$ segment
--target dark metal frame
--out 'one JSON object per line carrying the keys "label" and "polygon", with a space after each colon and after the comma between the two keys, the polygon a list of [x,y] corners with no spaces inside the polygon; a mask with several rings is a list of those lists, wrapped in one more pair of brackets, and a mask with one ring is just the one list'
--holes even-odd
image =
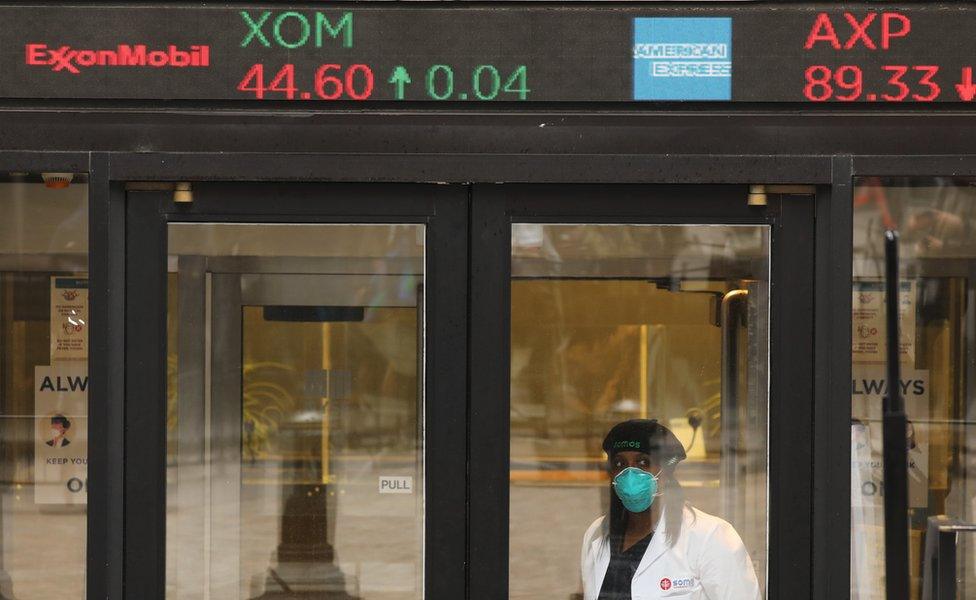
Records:
{"label": "dark metal frame", "polygon": [[89,440],[88,549],[87,598],[123,598],[124,587],[125,443],[125,267],[126,261],[124,183],[110,181],[107,156],[95,156],[91,161],[89,180],[90,219],[89,224],[90,344]]}
{"label": "dark metal frame", "polygon": [[850,593],[850,524],[851,520],[849,467],[851,459],[850,438],[851,339],[853,199],[852,162],[849,156],[838,155],[831,158],[830,172],[831,184],[829,189],[818,191],[816,213],[815,355],[814,386],[817,398],[812,416],[814,437],[812,507],[815,530],[812,542],[814,569],[811,587],[815,598],[848,598]]}
{"label": "dark metal frame", "polygon": [[[827,465],[849,464],[849,446],[846,441],[850,407],[827,407],[829,398],[845,397],[849,392],[850,356],[830,349],[849,346],[850,324],[841,307],[850,301],[851,159],[816,156],[627,156],[581,157],[565,156],[315,155],[243,154],[237,155],[96,153],[92,155],[92,192],[100,204],[92,223],[99,222],[101,263],[93,259],[93,285],[103,286],[104,329],[91,332],[111,355],[92,368],[93,378],[112,382],[111,410],[105,425],[116,424],[98,452],[116,454],[103,467],[94,463],[89,469],[103,475],[110,490],[123,489],[130,469],[119,470],[122,461],[121,434],[125,392],[119,383],[125,296],[126,255],[124,251],[125,201],[123,182],[136,180],[165,181],[192,179],[270,181],[323,180],[382,181],[444,178],[443,181],[610,181],[640,183],[748,183],[756,181],[832,185],[817,192],[814,242],[817,328],[814,352],[814,428],[826,435],[815,435],[813,451],[814,486],[812,515],[818,526],[812,530],[813,539],[789,545],[809,560],[798,562],[815,598],[845,597],[849,590],[849,474]],[[119,491],[104,500],[107,528],[102,534],[107,543],[89,548],[90,563],[99,567],[89,573],[89,596],[103,598],[145,597],[143,588],[127,588],[124,581],[139,581],[137,572],[123,571],[124,539],[128,534],[117,507]],[[454,557],[463,557],[470,571],[465,573],[466,598],[492,597],[486,589],[508,594],[497,578],[507,573],[507,545],[498,543],[498,529],[479,539],[477,522],[471,520],[466,531],[471,545],[461,548]],[[476,211],[471,214],[471,248],[503,252],[507,260],[509,249],[490,237]],[[477,411],[483,408],[473,401],[467,419],[461,419],[469,434],[465,447],[477,445],[474,424],[507,431],[508,416],[486,422]],[[487,275],[480,260],[472,262],[470,276],[465,282],[470,298],[483,293],[486,300],[501,291],[498,286],[483,290]],[[470,398],[490,396],[493,386],[508,385],[507,377],[493,382],[470,369]],[[463,505],[498,524],[500,513],[482,512],[477,499],[467,495],[443,506],[449,511]],[[497,314],[484,315],[485,302],[470,303],[471,334],[483,317],[497,320]],[[486,552],[494,555],[489,564],[503,569],[490,574],[471,559]],[[507,495],[507,474],[503,490],[491,486],[479,488],[479,493]],[[704,223],[714,216],[701,212],[697,218]],[[490,470],[497,457],[479,465]]]}
{"label": "dark metal frame", "polygon": [[[480,367],[471,371],[471,405],[470,460],[470,599],[504,598],[508,595],[509,449],[509,337],[511,250],[511,225],[516,222],[605,223],[760,223],[772,225],[770,435],[769,597],[813,598],[812,574],[819,569],[811,552],[814,531],[811,501],[814,462],[813,433],[807,426],[821,397],[814,387],[814,208],[809,199],[772,197],[766,210],[746,206],[746,186],[552,186],[502,185],[475,187],[472,214],[472,322],[470,363]],[[796,392],[809,389],[809,397]]]}
{"label": "dark metal frame", "polygon": [[[164,558],[165,538],[165,411],[166,223],[179,221],[236,222],[422,223],[427,224],[426,383],[424,459],[425,463],[426,515],[425,579],[429,597],[460,597],[464,595],[465,453],[466,404],[460,400],[465,394],[467,247],[467,192],[458,186],[311,184],[252,184],[197,184],[192,205],[174,205],[171,192],[130,192],[114,202],[126,204],[125,345],[126,398],[125,429],[152,433],[125,440],[125,515],[122,532],[124,553],[123,591],[119,598],[163,598],[165,586]],[[129,538],[140,540],[137,544],[124,543]]]}
{"label": "dark metal frame", "polygon": [[957,546],[959,533],[970,534],[976,532],[976,525],[949,518],[944,515],[928,517],[922,570],[923,587],[922,600],[955,600],[957,596]]}
{"label": "dark metal frame", "polygon": [[[976,177],[976,154],[948,154],[944,155],[930,154],[895,154],[889,155],[865,154],[851,156],[852,170],[852,177],[911,177],[915,178],[934,177]],[[976,143],[969,148],[976,153]]]}

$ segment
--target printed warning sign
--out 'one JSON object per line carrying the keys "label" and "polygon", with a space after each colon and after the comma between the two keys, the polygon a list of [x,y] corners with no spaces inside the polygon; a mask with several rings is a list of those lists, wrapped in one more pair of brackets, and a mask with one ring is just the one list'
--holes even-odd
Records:
{"label": "printed warning sign", "polygon": [[50,341],[51,347],[50,352],[51,362],[70,360],[87,361],[88,355],[88,278],[53,276],[51,280],[50,325],[51,330]]}
{"label": "printed warning sign", "polygon": [[[885,363],[886,342],[885,311],[885,294],[883,282],[861,282],[854,282],[852,309],[852,359],[855,364],[881,364]],[[899,348],[900,362],[913,365],[915,360],[916,314],[916,298],[915,281],[901,282],[899,297],[900,323]]]}

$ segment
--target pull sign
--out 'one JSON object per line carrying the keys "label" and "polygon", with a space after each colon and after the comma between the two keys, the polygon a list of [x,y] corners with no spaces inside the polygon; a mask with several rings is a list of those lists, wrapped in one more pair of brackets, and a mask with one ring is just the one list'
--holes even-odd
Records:
{"label": "pull sign", "polygon": [[413,476],[379,476],[379,493],[384,494],[413,494]]}

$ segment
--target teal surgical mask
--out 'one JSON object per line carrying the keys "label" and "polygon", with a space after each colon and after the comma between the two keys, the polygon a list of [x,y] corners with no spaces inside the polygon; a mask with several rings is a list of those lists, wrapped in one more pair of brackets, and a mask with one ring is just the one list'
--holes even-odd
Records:
{"label": "teal surgical mask", "polygon": [[644,512],[650,507],[658,493],[658,477],[637,467],[627,467],[618,474],[612,481],[613,488],[618,497],[629,512],[636,513]]}

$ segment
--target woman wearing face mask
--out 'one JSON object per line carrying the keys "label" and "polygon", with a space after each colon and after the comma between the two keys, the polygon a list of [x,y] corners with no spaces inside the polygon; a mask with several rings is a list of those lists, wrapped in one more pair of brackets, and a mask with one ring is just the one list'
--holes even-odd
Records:
{"label": "woman wearing face mask", "polygon": [[672,432],[653,419],[624,421],[613,427],[604,440],[603,447],[608,456],[608,470],[611,478],[610,511],[591,524],[584,537],[581,555],[584,600],[647,600],[661,598],[682,598],[700,600],[759,600],[761,594],[750,557],[738,534],[728,522],[688,506],[674,474],[677,464],[687,457],[682,445]]}
{"label": "woman wearing face mask", "polygon": [[56,448],[68,446],[71,442],[67,437],[67,431],[71,428],[71,423],[67,418],[59,414],[51,418],[50,422],[51,426],[50,433],[51,439],[45,442],[48,446]]}

